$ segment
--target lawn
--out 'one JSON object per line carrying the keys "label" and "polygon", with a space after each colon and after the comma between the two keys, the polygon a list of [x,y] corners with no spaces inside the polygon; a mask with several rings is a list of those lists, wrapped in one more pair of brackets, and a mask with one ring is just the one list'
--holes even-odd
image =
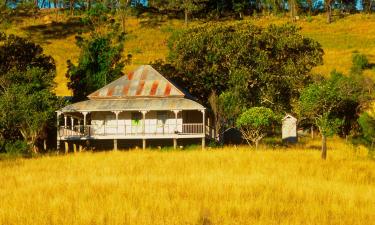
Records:
{"label": "lawn", "polygon": [[[369,57],[370,63],[375,64],[375,28],[375,15],[368,15],[358,14],[349,16],[337,20],[331,24],[326,24],[324,15],[314,16],[310,21],[302,17],[295,24],[301,28],[301,33],[306,36],[315,39],[321,43],[325,52],[324,61],[324,65],[315,68],[313,72],[317,74],[328,75],[332,70],[336,69],[345,73],[349,73],[351,64],[352,52],[357,51],[365,54]],[[64,16],[60,16],[57,22],[47,23],[45,13],[38,18],[26,19],[21,19],[16,23],[3,28],[8,33],[12,33],[27,37],[43,46],[46,53],[51,55],[55,58],[57,67],[57,75],[56,80],[57,84],[56,91],[57,95],[70,95],[70,91],[66,88],[67,80],[65,77],[67,66],[66,61],[69,59],[76,61],[79,55],[79,50],[75,45],[75,35],[80,31],[79,27]],[[130,71],[143,64],[148,64],[152,61],[159,59],[165,59],[168,54],[167,40],[173,30],[184,28],[183,21],[175,20],[170,20],[154,17],[152,19],[131,17],[127,22],[127,36],[125,47],[124,56],[132,53],[133,59],[132,64],[126,67],[126,71]],[[289,18],[277,17],[272,17],[255,18],[245,18],[252,21],[256,24],[263,26],[270,24],[280,24],[290,22]],[[367,76],[375,77],[375,69],[370,69],[365,71]],[[57,19],[52,14],[47,21],[50,22]],[[203,22],[201,21],[194,21],[190,27]]]}
{"label": "lawn", "polygon": [[345,224],[352,225],[375,224],[375,162],[368,157],[368,151],[363,148],[355,148],[339,140],[330,141],[327,161],[320,160],[319,139],[300,147],[270,149],[263,146],[261,150],[256,151],[246,147],[227,147],[220,149],[170,151],[150,150],[112,151],[95,153],[89,152],[58,156],[44,156],[39,158],[6,160],[0,161],[0,224],[12,225],[33,224],[38,225],[69,224],[73,225],[112,224],[229,224],[276,224],[305,224]]}

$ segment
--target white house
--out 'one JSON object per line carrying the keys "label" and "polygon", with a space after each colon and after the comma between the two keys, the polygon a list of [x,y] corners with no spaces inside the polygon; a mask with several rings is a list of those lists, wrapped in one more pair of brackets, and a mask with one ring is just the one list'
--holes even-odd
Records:
{"label": "white house", "polygon": [[142,146],[145,150],[147,140],[157,139],[170,140],[176,149],[178,139],[201,139],[203,149],[205,145],[205,140],[211,131],[206,121],[206,111],[205,107],[198,103],[187,93],[177,87],[149,65],[145,65],[140,67],[136,70],[118,79],[89,95],[88,100],[69,105],[57,111],[57,125],[58,129],[57,142],[58,149],[60,146],[60,142],[65,142],[66,149],[71,143],[76,143],[80,141],[95,140],[95,142],[113,140],[113,148],[117,150],[117,144],[118,140],[124,141],[129,140],[142,140]]}

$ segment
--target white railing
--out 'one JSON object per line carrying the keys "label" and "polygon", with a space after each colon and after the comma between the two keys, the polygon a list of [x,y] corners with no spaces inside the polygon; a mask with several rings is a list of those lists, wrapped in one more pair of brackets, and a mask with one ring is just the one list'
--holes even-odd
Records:
{"label": "white railing", "polygon": [[158,124],[146,124],[144,128],[141,124],[139,125],[121,125],[117,126],[109,125],[85,125],[87,126],[80,125],[74,126],[73,129],[70,127],[60,127],[59,132],[59,137],[77,137],[104,136],[110,136],[121,135],[125,136],[148,135],[168,135],[172,134],[187,135],[201,134],[205,133],[203,130],[203,124],[199,123],[194,123],[190,124],[178,124],[177,126],[174,124],[156,125]]}

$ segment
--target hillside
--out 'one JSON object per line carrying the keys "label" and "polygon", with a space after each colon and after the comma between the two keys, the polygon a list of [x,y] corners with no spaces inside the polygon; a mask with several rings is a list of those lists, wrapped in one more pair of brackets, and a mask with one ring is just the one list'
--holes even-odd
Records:
{"label": "hillside", "polygon": [[[315,68],[313,72],[324,75],[335,69],[348,74],[351,64],[351,59],[353,51],[358,51],[365,54],[369,57],[370,63],[375,63],[375,29],[370,29],[375,27],[375,15],[368,15],[358,14],[348,16],[338,20],[330,24],[325,23],[325,19],[324,15],[315,16],[309,21],[303,18],[294,23],[301,28],[301,33],[318,41],[322,44],[325,52],[324,61],[324,65]],[[75,61],[79,55],[78,49],[75,44],[75,35],[82,29],[73,20],[60,16],[57,22],[53,22],[55,16],[49,16],[43,15],[37,18],[22,18],[15,23],[1,28],[7,32],[27,37],[43,46],[46,53],[51,55],[55,58],[57,66],[57,75],[56,80],[57,84],[56,91],[57,95],[71,95],[66,86],[67,81],[65,77],[66,67],[66,61],[69,59]],[[127,31],[128,35],[126,41],[124,55],[133,54],[133,59],[132,64],[125,69],[128,71],[132,70],[139,65],[146,64],[157,59],[165,59],[168,53],[167,40],[173,30],[184,28],[183,21],[175,20],[164,20],[156,18],[151,19],[147,18],[137,18],[131,17],[127,22]],[[259,25],[264,26],[268,24],[278,24],[290,22],[289,18],[273,17],[265,17],[257,19],[249,18],[245,18]],[[370,76],[375,76],[375,70],[368,70],[364,72]],[[196,24],[203,23],[195,20],[190,26]]]}

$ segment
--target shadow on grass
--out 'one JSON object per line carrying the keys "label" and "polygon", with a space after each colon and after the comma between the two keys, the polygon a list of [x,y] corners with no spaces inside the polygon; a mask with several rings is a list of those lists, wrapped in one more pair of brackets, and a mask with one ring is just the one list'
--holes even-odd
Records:
{"label": "shadow on grass", "polygon": [[23,30],[27,32],[29,36],[43,43],[48,43],[48,40],[55,39],[63,39],[68,37],[72,35],[84,33],[89,31],[89,27],[82,22],[79,18],[71,18],[64,22],[52,22],[48,24],[34,25],[23,28]]}

